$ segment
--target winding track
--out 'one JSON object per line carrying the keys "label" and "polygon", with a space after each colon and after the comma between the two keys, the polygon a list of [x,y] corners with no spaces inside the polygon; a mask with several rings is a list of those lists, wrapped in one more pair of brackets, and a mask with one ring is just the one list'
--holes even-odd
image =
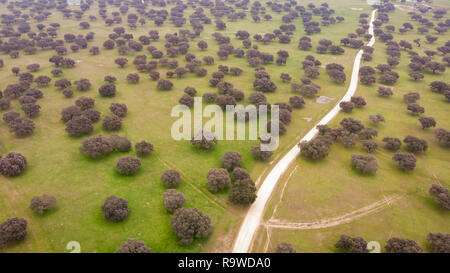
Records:
{"label": "winding track", "polygon": [[[266,205],[269,200],[274,189],[281,177],[291,164],[298,156],[300,152],[298,145],[295,145],[273,168],[267,176],[258,191],[256,200],[250,207],[242,223],[237,237],[234,243],[233,253],[247,253],[250,249],[254,237],[263,217]],[[342,99],[338,101],[334,108],[313,127],[300,141],[310,141],[318,132],[315,126],[328,124],[340,111],[339,103],[343,101],[349,101],[351,97],[355,94],[357,88],[359,76],[359,69],[363,52],[361,49],[355,57],[350,84],[346,93]],[[373,22],[375,18],[376,10],[373,10],[371,16],[369,32],[372,36],[371,40],[368,42],[367,46],[372,46],[375,42],[375,38],[373,30]]]}

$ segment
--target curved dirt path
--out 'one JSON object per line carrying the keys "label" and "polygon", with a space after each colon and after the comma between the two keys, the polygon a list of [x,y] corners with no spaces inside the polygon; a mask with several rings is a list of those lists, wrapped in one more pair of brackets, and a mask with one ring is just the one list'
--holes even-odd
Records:
{"label": "curved dirt path", "polygon": [[400,196],[396,195],[392,195],[381,200],[359,209],[343,215],[335,217],[324,219],[319,220],[311,222],[291,222],[281,221],[277,219],[270,219],[265,225],[272,228],[293,229],[317,229],[326,228],[348,223],[356,219],[381,210],[387,206],[401,198]]}
{"label": "curved dirt path", "polygon": [[[258,191],[256,200],[250,207],[242,223],[237,237],[234,243],[233,249],[233,253],[245,253],[249,251],[254,236],[263,218],[265,207],[276,185],[280,178],[288,168],[291,163],[297,158],[300,152],[300,149],[296,144],[273,168],[267,176]],[[300,141],[310,141],[318,132],[315,126],[328,124],[340,111],[339,103],[343,101],[349,101],[356,91],[359,77],[359,69],[363,52],[360,50],[357,54],[354,61],[351,79],[349,87],[346,93],[342,99],[336,103],[335,107],[306,134]],[[369,32],[372,35],[372,39],[368,42],[367,46],[371,46],[375,43],[375,39],[373,31],[373,22],[375,18],[376,10],[373,10],[371,16]]]}

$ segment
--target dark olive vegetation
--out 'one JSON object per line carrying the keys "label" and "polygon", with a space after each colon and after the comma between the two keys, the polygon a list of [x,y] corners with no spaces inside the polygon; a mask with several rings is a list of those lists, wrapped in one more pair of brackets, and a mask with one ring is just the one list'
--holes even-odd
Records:
{"label": "dark olive vegetation", "polygon": [[221,160],[222,164],[227,170],[231,171],[235,169],[237,167],[241,167],[242,163],[242,156],[240,153],[232,151],[228,151],[222,156]]}
{"label": "dark olive vegetation", "polygon": [[211,221],[209,217],[202,212],[196,208],[190,209],[184,208],[180,208],[175,211],[174,216],[171,216],[171,225],[174,229],[176,234],[180,239],[179,243],[182,245],[188,245],[192,243],[195,238],[204,238],[208,236],[211,232]]}
{"label": "dark olive vegetation", "polygon": [[235,180],[233,184],[232,183],[231,193],[229,198],[232,203],[237,204],[244,205],[248,205],[254,202],[256,198],[256,187],[254,182],[249,178],[242,178],[244,179]]}
{"label": "dark olive vegetation", "polygon": [[137,239],[128,239],[126,242],[122,243],[120,247],[114,252],[117,253],[152,253],[151,249],[146,246],[144,242],[136,240]]}
{"label": "dark olive vegetation", "polygon": [[125,152],[131,150],[132,145],[130,141],[125,137],[120,136],[116,134],[111,134],[109,138],[111,141],[113,148],[114,151]]}
{"label": "dark olive vegetation", "polygon": [[135,146],[136,154],[140,157],[144,157],[150,155],[150,154],[154,149],[152,144],[148,142],[143,140],[135,144]]}
{"label": "dark olive vegetation", "polygon": [[222,168],[213,168],[209,170],[209,171],[206,178],[207,178],[208,188],[213,192],[217,192],[231,186],[231,180],[229,174],[227,170]]}
{"label": "dark olive vegetation", "polygon": [[319,160],[323,159],[328,156],[328,151],[331,144],[331,140],[326,136],[319,136],[309,141],[304,141],[298,144],[301,150],[301,154],[305,156],[307,158],[314,160]]}
{"label": "dark olive vegetation", "polygon": [[119,222],[125,220],[128,216],[129,213],[128,200],[112,195],[107,198],[102,206],[102,209],[104,218],[112,222]]}
{"label": "dark olive vegetation", "polygon": [[108,131],[116,131],[120,130],[122,126],[122,122],[121,118],[113,114],[114,115],[109,115],[104,117],[102,123],[103,128]]}
{"label": "dark olive vegetation", "polygon": [[174,189],[169,189],[164,193],[163,200],[165,208],[170,212],[174,212],[178,208],[182,207],[186,200],[183,194]]}
{"label": "dark olive vegetation", "polygon": [[6,220],[2,223],[0,225],[0,246],[2,246],[10,244],[19,241],[23,240],[27,235],[27,222],[25,219],[16,217],[14,218],[10,218]]}
{"label": "dark olive vegetation", "polygon": [[359,237],[352,237],[345,235],[341,235],[339,240],[338,241],[335,245],[335,247],[341,251],[349,253],[368,253],[367,247],[367,243],[363,238]]}
{"label": "dark olive vegetation", "polygon": [[278,244],[275,249],[275,253],[296,253],[296,251],[292,245],[288,243],[284,242],[279,244]]}
{"label": "dark olive vegetation", "polygon": [[376,159],[374,156],[370,155],[366,156],[364,155],[352,154],[351,163],[353,167],[362,173],[367,174],[371,174],[376,173],[378,168],[378,164]]}
{"label": "dark olive vegetation", "polygon": [[442,208],[446,210],[450,210],[450,197],[448,189],[447,189],[441,185],[437,184],[432,184],[431,188],[429,190],[429,194],[434,197],[436,203]]}
{"label": "dark olive vegetation", "polygon": [[429,233],[427,237],[427,241],[430,243],[430,247],[433,253],[450,253],[450,234],[436,233]]}
{"label": "dark olive vegetation", "polygon": [[92,158],[97,158],[101,156],[112,152],[113,150],[113,144],[111,140],[101,135],[96,135],[83,140],[79,148],[80,153],[87,155]]}
{"label": "dark olive vegetation", "polygon": [[414,241],[409,239],[402,239],[394,237],[387,241],[385,248],[388,253],[422,253],[423,249]]}
{"label": "dark olive vegetation", "polygon": [[212,133],[208,131],[204,130],[201,130],[198,132],[192,137],[191,142],[192,145],[203,148],[204,149],[209,149],[213,147],[218,142],[217,137]]}
{"label": "dark olive vegetation", "polygon": [[20,153],[14,152],[10,152],[4,157],[0,157],[0,174],[1,174],[8,177],[12,177],[20,175],[25,169],[27,165],[27,160],[25,156],[24,156]]}
{"label": "dark olive vegetation", "polygon": [[116,170],[121,174],[128,175],[132,175],[136,173],[141,165],[141,161],[137,158],[132,156],[125,156],[118,159],[116,165]]}
{"label": "dark olive vegetation", "polygon": [[51,209],[55,208],[57,204],[57,200],[55,196],[49,195],[43,194],[45,195],[33,197],[30,202],[30,209],[34,211],[39,214],[42,214]]}

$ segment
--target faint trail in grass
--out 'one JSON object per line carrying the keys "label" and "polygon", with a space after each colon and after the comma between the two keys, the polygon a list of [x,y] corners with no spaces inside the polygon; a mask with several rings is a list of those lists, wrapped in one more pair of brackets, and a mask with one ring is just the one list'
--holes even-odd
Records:
{"label": "faint trail in grass", "polygon": [[340,216],[329,218],[319,220],[310,222],[289,222],[276,219],[271,219],[265,223],[265,225],[272,228],[289,229],[318,229],[327,228],[344,224],[351,222],[354,220],[367,215],[375,213],[379,211],[400,199],[402,197],[398,195],[392,195],[381,200],[359,209],[345,214]]}

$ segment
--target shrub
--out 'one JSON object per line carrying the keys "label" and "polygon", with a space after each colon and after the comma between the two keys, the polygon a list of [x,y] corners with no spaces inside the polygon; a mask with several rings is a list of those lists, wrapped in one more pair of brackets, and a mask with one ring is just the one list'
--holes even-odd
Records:
{"label": "shrub", "polygon": [[395,238],[395,237],[388,240],[386,245],[385,248],[387,252],[392,253],[422,253],[423,249],[414,241],[409,239],[403,239]]}
{"label": "shrub", "polygon": [[450,253],[450,234],[434,233],[429,233],[427,237],[427,241],[429,241],[431,249],[433,253]]}
{"label": "shrub", "polygon": [[220,168],[211,168],[207,175],[208,188],[213,192],[217,192],[220,190],[222,190],[231,185],[231,181],[228,173],[226,169]]}
{"label": "shrub", "polygon": [[365,174],[369,174],[376,173],[377,171],[378,166],[377,161],[375,157],[371,155],[365,156],[364,155],[352,154],[352,158],[351,163],[354,168]]}
{"label": "shrub", "polygon": [[115,115],[119,117],[125,117],[127,114],[127,106],[125,104],[115,103],[111,103],[110,107],[109,108],[111,112]]}
{"label": "shrub", "polygon": [[192,243],[195,238],[205,238],[210,234],[211,230],[210,218],[202,213],[201,211],[195,208],[191,209],[184,208],[180,208],[175,211],[174,216],[171,216],[171,225],[174,229],[177,236],[181,239],[179,243],[182,245],[188,245]]}
{"label": "shrub", "polygon": [[111,134],[109,138],[111,140],[112,146],[114,151],[126,152],[130,150],[132,145],[130,141],[125,137],[121,137],[121,136],[115,134]]}
{"label": "shrub", "polygon": [[342,110],[347,113],[349,113],[353,111],[354,106],[352,102],[348,101],[341,101],[339,105]]}
{"label": "shrub", "polygon": [[183,105],[185,105],[190,108],[191,107],[194,105],[194,98],[191,96],[187,94],[184,94],[179,100],[178,102]]}
{"label": "shrub", "polygon": [[412,136],[407,136],[403,141],[406,145],[406,149],[411,152],[413,153],[417,153],[424,152],[427,150],[428,146],[427,142],[423,139],[420,139],[416,137]]}
{"label": "shrub", "polygon": [[30,118],[32,118],[38,116],[39,113],[41,108],[40,106],[34,103],[25,103],[27,104],[23,104],[21,108],[26,116]]}
{"label": "shrub", "polygon": [[250,178],[246,178],[244,179],[237,180],[233,183],[232,187],[230,197],[229,196],[231,202],[235,204],[246,205],[248,205],[254,202],[256,198],[256,189],[255,184]]}
{"label": "shrub", "polygon": [[169,188],[174,188],[179,186],[181,179],[179,172],[175,170],[167,170],[161,175],[161,179],[165,186]]}
{"label": "shrub", "polygon": [[340,123],[343,129],[350,133],[357,133],[361,131],[364,127],[364,126],[361,122],[361,121],[353,119],[354,118],[344,118]]}
{"label": "shrub", "polygon": [[217,136],[210,132],[205,130],[201,130],[195,134],[192,138],[190,143],[194,146],[200,147],[205,149],[209,149],[213,147],[218,142],[217,140]]}
{"label": "shrub", "polygon": [[380,96],[385,97],[389,97],[393,95],[392,89],[387,87],[380,86],[377,91]]}
{"label": "shrub", "polygon": [[426,117],[422,116],[418,118],[418,119],[421,124],[423,129],[430,128],[430,127],[434,127],[436,126],[436,122],[434,118],[432,117]]}
{"label": "shrub", "polygon": [[33,134],[35,126],[34,127],[34,123],[31,119],[20,117],[19,117],[8,123],[9,129],[10,127],[10,132],[14,133],[19,138],[31,136]]}
{"label": "shrub", "polygon": [[367,104],[364,98],[360,96],[353,96],[351,97],[351,101],[355,106],[356,108],[360,108],[366,105]]}
{"label": "shrub", "polygon": [[72,98],[74,93],[72,89],[70,88],[65,88],[62,92],[65,97],[68,98]]}
{"label": "shrub", "polygon": [[239,167],[235,167],[237,168],[234,168],[231,174],[233,178],[234,181],[250,178],[250,174],[244,169]]}
{"label": "shrub", "polygon": [[100,112],[94,109],[88,109],[82,112],[82,116],[83,116],[89,119],[92,123],[99,121],[100,117]]}
{"label": "shrub", "polygon": [[228,151],[222,156],[221,160],[222,164],[227,170],[231,171],[235,169],[237,167],[241,167],[242,163],[242,156],[240,153],[232,151]]}
{"label": "shrub", "polygon": [[25,169],[27,165],[27,161],[25,155],[24,157],[21,153],[13,152],[9,152],[5,157],[1,158],[0,159],[0,173],[5,176],[10,177],[14,177],[20,175]]}
{"label": "shrub", "polygon": [[76,106],[71,106],[64,108],[61,112],[61,119],[63,122],[67,122],[71,120],[72,118],[76,116],[80,116],[81,114],[81,110]]}
{"label": "shrub", "polygon": [[122,221],[126,219],[129,213],[128,200],[112,195],[107,198],[102,206],[103,216],[108,220],[114,222],[118,222]]}
{"label": "shrub", "polygon": [[87,97],[81,96],[83,97],[79,97],[75,102],[75,104],[79,109],[83,111],[94,107],[95,101],[94,99]]}
{"label": "shrub", "polygon": [[14,111],[10,111],[6,113],[3,116],[3,120],[9,127],[9,124],[13,122],[16,119],[20,117],[20,114],[18,112]]}
{"label": "shrub", "polygon": [[436,184],[432,184],[431,188],[429,190],[429,194],[435,198],[435,202],[441,207],[446,210],[450,210],[450,197],[448,189],[447,189],[440,185]]}
{"label": "shrub", "polygon": [[174,212],[178,208],[182,207],[186,200],[183,194],[179,192],[174,189],[168,189],[164,194],[163,200],[165,208],[170,212]]}
{"label": "shrub", "polygon": [[135,146],[136,154],[140,157],[144,157],[149,155],[154,149],[152,144],[143,140],[143,141],[136,143]]}
{"label": "shrub", "polygon": [[88,118],[84,116],[76,116],[66,123],[66,127],[65,129],[67,133],[74,136],[78,136],[91,133],[93,129],[92,121]]}
{"label": "shrub", "polygon": [[26,229],[27,227],[27,222],[25,219],[16,217],[14,218],[10,218],[0,224],[0,245],[7,245],[17,241],[21,241],[22,240],[26,237],[27,233]]}
{"label": "shrub", "polygon": [[56,207],[57,203],[57,199],[53,196],[44,194],[45,195],[33,197],[31,200],[30,205],[30,209],[34,211],[39,214],[42,214],[48,210],[52,209],[52,208]]}
{"label": "shrub", "polygon": [[126,242],[122,243],[119,249],[117,249],[115,253],[150,253],[152,252],[151,249],[146,246],[144,242],[140,241],[138,241],[135,239],[128,239]]}
{"label": "shrub", "polygon": [[140,78],[138,74],[134,73],[129,73],[131,74],[128,74],[126,78],[127,82],[132,84],[136,84],[138,83]]}
{"label": "shrub", "polygon": [[392,160],[397,161],[400,168],[401,168],[405,171],[410,171],[414,169],[416,165],[416,159],[414,155],[409,153],[404,153],[398,152],[393,156]]}
{"label": "shrub", "polygon": [[4,111],[9,109],[11,104],[9,99],[5,98],[0,98],[0,111]]}
{"label": "shrub", "polygon": [[157,88],[161,89],[162,90],[168,90],[172,89],[173,85],[173,83],[169,80],[163,79],[159,79],[157,83]]}
{"label": "shrub", "polygon": [[275,253],[296,253],[296,251],[291,244],[284,242],[282,243],[277,245],[275,249]]}
{"label": "shrub", "polygon": [[136,173],[141,165],[141,161],[137,158],[132,156],[125,156],[118,159],[116,165],[116,170],[121,174],[128,175],[132,175]]}
{"label": "shrub", "polygon": [[289,102],[292,107],[295,108],[302,108],[305,104],[305,103],[304,99],[300,96],[293,96],[289,98]]}
{"label": "shrub", "polygon": [[117,131],[121,129],[122,125],[122,123],[121,118],[113,114],[114,115],[109,115],[104,117],[102,124],[103,128],[109,131]]}
{"label": "shrub", "polygon": [[367,243],[363,238],[359,237],[352,237],[345,235],[341,235],[339,240],[335,245],[336,248],[342,251],[344,251],[350,253],[368,253],[367,247]]}
{"label": "shrub", "polygon": [[437,140],[445,145],[445,146],[450,147],[450,131],[446,130],[442,128],[439,128],[435,130],[435,136]]}
{"label": "shrub", "polygon": [[101,135],[97,135],[86,139],[82,142],[81,146],[79,147],[80,153],[87,155],[92,158],[97,158],[101,156],[112,152],[113,150],[113,145],[110,139],[105,137]]}
{"label": "shrub", "polygon": [[377,142],[376,142],[372,140],[366,140],[362,142],[362,146],[365,148],[368,153],[371,153],[375,151],[378,147],[378,146]]}
{"label": "shrub", "polygon": [[369,120],[376,125],[380,122],[385,122],[385,118],[381,115],[379,114],[375,114],[377,115],[369,115]]}
{"label": "shrub", "polygon": [[202,97],[205,102],[210,103],[215,102],[215,101],[217,98],[218,97],[216,93],[205,93]]}
{"label": "shrub", "polygon": [[394,151],[399,150],[401,146],[401,142],[400,139],[396,138],[386,137],[381,140],[386,143],[385,146],[386,149]]}
{"label": "shrub", "polygon": [[303,141],[298,144],[301,150],[301,154],[308,158],[312,159],[313,160],[320,160],[325,158],[328,154],[329,146],[331,145],[331,141],[328,141],[325,136],[319,136],[309,141]]}

